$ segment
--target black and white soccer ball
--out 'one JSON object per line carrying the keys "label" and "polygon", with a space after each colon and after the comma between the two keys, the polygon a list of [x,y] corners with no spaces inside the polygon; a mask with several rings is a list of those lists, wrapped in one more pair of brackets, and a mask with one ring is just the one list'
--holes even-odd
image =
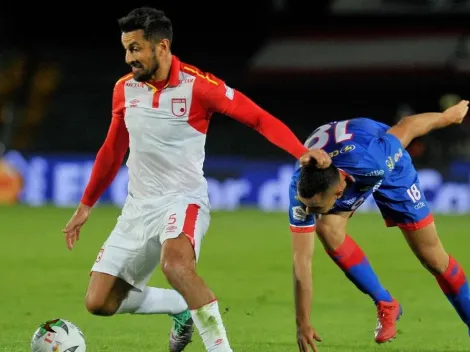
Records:
{"label": "black and white soccer ball", "polygon": [[84,336],[81,330],[73,323],[64,319],[53,319],[41,324],[35,332],[32,338],[31,345],[31,352],[86,352],[86,345]]}

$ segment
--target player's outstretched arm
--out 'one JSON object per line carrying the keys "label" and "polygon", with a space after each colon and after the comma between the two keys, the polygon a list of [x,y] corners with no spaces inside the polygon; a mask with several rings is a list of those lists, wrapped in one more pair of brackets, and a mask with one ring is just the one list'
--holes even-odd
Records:
{"label": "player's outstretched arm", "polygon": [[209,111],[214,111],[232,118],[252,128],[261,134],[272,143],[286,151],[297,159],[309,155],[309,151],[290,129],[284,123],[267,112],[242,93],[227,86],[224,81],[212,75],[208,74],[210,81],[206,80],[199,80],[198,85],[198,90],[201,95],[202,102]]}
{"label": "player's outstretched arm", "polygon": [[312,327],[310,321],[310,317],[313,291],[312,286],[312,261],[314,250],[314,232],[302,233],[292,232],[293,264],[294,297],[296,314],[297,340],[299,351],[307,351],[311,350],[318,351],[314,341],[321,341],[320,337]]}
{"label": "player's outstretched arm", "polygon": [[308,150],[290,129],[287,125],[280,120],[276,118],[260,107],[245,95],[237,91],[232,102],[226,111],[226,115],[233,118],[257,131],[272,143],[289,153],[297,159],[300,159]]}
{"label": "player's outstretched arm", "polygon": [[425,113],[409,116],[404,118],[387,132],[393,135],[399,139],[403,147],[406,148],[411,142],[415,138],[425,135],[434,130],[444,128],[453,124],[459,124],[462,122],[468,111],[468,107],[469,101],[463,99],[462,101],[441,113]]}

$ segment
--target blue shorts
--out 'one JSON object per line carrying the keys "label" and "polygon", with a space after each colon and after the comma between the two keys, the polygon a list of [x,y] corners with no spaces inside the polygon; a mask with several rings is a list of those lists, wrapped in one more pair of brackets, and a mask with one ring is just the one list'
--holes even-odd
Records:
{"label": "blue shorts", "polygon": [[[394,170],[384,179],[380,185],[366,190],[361,190],[360,187],[353,187],[345,192],[344,197],[340,199],[329,213],[348,212],[354,212],[364,202],[366,198],[372,195],[385,221],[387,227],[397,226],[405,230],[415,231],[425,227],[434,221],[429,205],[421,188],[417,172],[408,153],[404,152],[401,162],[396,164]],[[296,171],[291,179],[289,190],[290,201],[289,214],[290,228],[292,232],[310,232],[315,230],[315,220],[313,215],[307,215],[305,211],[305,206],[296,198],[297,194],[298,173]]]}
{"label": "blue shorts", "polygon": [[376,191],[372,193],[376,203],[385,221],[387,227],[397,226],[402,229],[411,231],[415,231],[423,228],[430,224],[434,221],[429,205],[421,188],[418,174],[412,163],[411,158],[406,152],[403,162],[396,165],[394,172],[382,182],[381,186]]}

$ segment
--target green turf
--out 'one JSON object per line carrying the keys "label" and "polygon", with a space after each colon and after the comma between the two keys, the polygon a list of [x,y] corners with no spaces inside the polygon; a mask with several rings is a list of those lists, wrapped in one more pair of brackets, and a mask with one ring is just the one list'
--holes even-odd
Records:
{"label": "green turf", "polygon": [[[11,208],[0,207],[0,231],[1,235],[0,264],[2,271],[0,322],[0,351],[23,352],[28,351],[31,336],[37,325],[48,319],[59,317],[73,321],[82,329],[87,339],[89,352],[167,351],[167,340],[171,322],[167,316],[135,316],[127,315],[105,318],[91,316],[86,312],[83,302],[90,268],[102,243],[113,226],[119,211],[115,208],[97,208],[82,232],[82,237],[73,253],[66,250],[61,230],[73,211],[69,209],[15,207]],[[467,331],[431,276],[424,271],[408,249],[398,230],[384,228],[379,215],[357,215],[351,221],[349,231],[367,253],[382,281],[403,304],[404,315],[399,325],[399,338],[390,344],[377,347],[373,341],[373,330],[375,326],[375,307],[369,299],[354,288],[318,246],[314,265],[315,287],[313,320],[324,341],[321,345],[321,352],[370,351],[470,351],[470,342]],[[290,238],[285,214],[267,214],[251,210],[232,213],[213,212],[211,228],[203,244],[199,271],[217,295],[232,345],[235,351],[260,352],[268,351],[287,352],[296,350],[292,292]],[[446,248],[470,271],[470,257],[468,253],[470,242],[470,217],[438,217],[437,221]],[[154,285],[168,287],[159,270],[150,282]],[[198,334],[187,351],[204,351]]]}

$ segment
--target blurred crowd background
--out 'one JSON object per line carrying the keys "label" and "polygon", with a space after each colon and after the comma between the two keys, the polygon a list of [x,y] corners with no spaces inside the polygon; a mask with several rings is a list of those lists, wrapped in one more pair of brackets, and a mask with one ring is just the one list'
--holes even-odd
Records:
{"label": "blurred crowd background", "polygon": [[[174,24],[173,52],[182,60],[220,77],[286,123],[301,139],[305,139],[316,127],[330,121],[365,116],[392,124],[405,115],[428,111],[441,111],[462,98],[470,99],[470,43],[468,35],[469,0],[254,0],[226,2],[158,1],[124,3],[23,3],[2,5],[0,14],[0,152],[21,175],[22,182],[12,183],[14,178],[3,178],[3,192],[11,195],[12,184],[22,187],[21,199],[29,199],[24,188],[38,189],[33,175],[26,174],[32,155],[41,156],[45,161],[60,157],[62,162],[93,158],[104,138],[110,121],[111,98],[114,82],[129,71],[120,41],[120,34],[116,21],[134,7],[145,5],[163,9]],[[283,163],[292,163],[290,156],[270,144],[255,132],[225,116],[214,116],[207,139],[208,175],[219,181],[242,178],[237,170],[253,166],[257,161],[277,163],[276,174]],[[430,169],[451,184],[468,187],[470,168],[470,119],[461,125],[435,132],[414,142],[409,149],[419,169]],[[58,187],[47,172],[45,176],[44,200],[52,200]],[[233,174],[220,174],[220,160],[233,160]],[[269,180],[269,176],[255,176],[249,187]],[[84,176],[74,191],[76,200],[87,180]],[[466,198],[459,204],[458,209],[470,209],[470,200]],[[447,196],[452,198],[464,188]]]}

